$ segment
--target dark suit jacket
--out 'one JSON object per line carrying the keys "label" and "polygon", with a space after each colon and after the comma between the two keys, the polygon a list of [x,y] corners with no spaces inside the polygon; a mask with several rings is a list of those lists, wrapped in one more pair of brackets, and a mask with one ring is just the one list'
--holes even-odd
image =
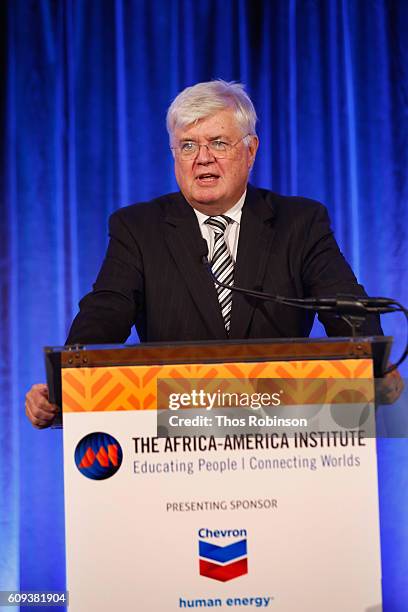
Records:
{"label": "dark suit jacket", "polygon": [[[134,323],[142,341],[184,341],[222,339],[227,338],[214,284],[202,262],[205,246],[194,211],[180,193],[172,193],[148,202],[130,206],[117,211],[110,217],[110,241],[106,256],[92,291],[81,300],[79,313],[73,323],[66,343],[123,343],[127,338]],[[248,186],[247,196],[243,207],[234,279],[235,285],[290,297],[321,296],[343,293],[365,295],[340,251],[332,233],[325,207],[317,202],[303,198],[281,196],[266,190]],[[307,337],[311,330],[314,314],[308,311],[261,301],[235,294],[233,298],[230,339],[289,337]],[[330,315],[320,317],[329,336],[350,335],[348,325]],[[363,330],[364,334],[380,334],[379,321],[373,317],[367,321]]]}

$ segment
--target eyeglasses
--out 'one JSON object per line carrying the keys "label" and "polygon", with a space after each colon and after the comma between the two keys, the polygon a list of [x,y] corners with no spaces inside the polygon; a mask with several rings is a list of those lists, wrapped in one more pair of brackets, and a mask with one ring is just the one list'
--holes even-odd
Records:
{"label": "eyeglasses", "polygon": [[176,147],[171,147],[171,149],[178,152],[181,159],[186,160],[195,159],[198,155],[200,150],[203,146],[207,148],[207,151],[217,159],[227,158],[231,155],[233,147],[235,147],[248,136],[252,134],[247,134],[234,143],[231,144],[220,139],[213,140],[207,143],[201,144],[194,141],[183,141]]}

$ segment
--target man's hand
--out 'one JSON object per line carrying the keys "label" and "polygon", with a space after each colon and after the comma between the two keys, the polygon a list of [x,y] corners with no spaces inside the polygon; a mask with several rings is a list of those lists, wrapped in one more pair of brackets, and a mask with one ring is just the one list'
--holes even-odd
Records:
{"label": "man's hand", "polygon": [[394,370],[383,378],[376,380],[376,400],[378,404],[391,404],[397,401],[404,389],[404,382],[398,370]]}
{"label": "man's hand", "polygon": [[50,403],[49,400],[48,388],[46,384],[34,384],[26,395],[26,403],[25,401],[26,414],[34,427],[41,429],[49,427],[52,423],[59,410],[58,406]]}

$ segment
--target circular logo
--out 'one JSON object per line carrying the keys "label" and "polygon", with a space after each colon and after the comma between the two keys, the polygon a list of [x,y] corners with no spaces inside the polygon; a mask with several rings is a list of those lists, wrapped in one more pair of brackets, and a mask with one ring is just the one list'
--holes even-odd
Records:
{"label": "circular logo", "polygon": [[121,447],[118,441],[112,436],[103,432],[95,432],[88,435],[81,439],[76,448],[75,453],[75,462],[78,469],[83,475],[91,479],[98,480],[103,480],[111,477],[118,471],[122,463],[123,455]]}

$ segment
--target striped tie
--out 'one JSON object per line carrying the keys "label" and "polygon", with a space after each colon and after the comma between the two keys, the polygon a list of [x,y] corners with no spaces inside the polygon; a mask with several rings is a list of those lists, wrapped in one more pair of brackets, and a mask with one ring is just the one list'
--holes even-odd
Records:
{"label": "striped tie", "polygon": [[[214,232],[214,247],[211,265],[214,274],[220,282],[232,286],[233,284],[233,277],[234,263],[225,240],[225,231],[229,223],[232,223],[232,219],[224,215],[207,218],[205,223],[212,227]],[[230,325],[232,302],[232,290],[216,285],[216,288],[226,331],[229,333]]]}

